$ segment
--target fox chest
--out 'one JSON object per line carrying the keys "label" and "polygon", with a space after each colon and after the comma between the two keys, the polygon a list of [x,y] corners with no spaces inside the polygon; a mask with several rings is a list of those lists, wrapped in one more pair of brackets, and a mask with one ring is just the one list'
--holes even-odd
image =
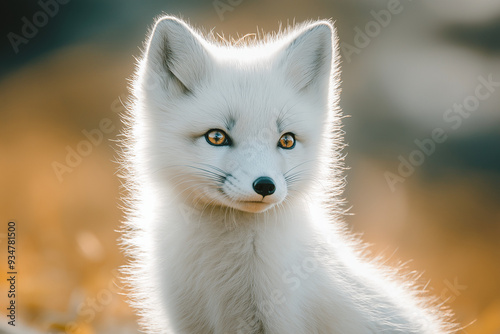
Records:
{"label": "fox chest", "polygon": [[267,271],[254,252],[253,246],[243,243],[238,247],[214,247],[210,249],[203,248],[196,252],[192,250],[181,254],[165,270],[164,277],[169,288],[166,292],[166,297],[169,301],[169,313],[174,314],[181,329],[187,333],[211,333],[264,334],[264,320],[261,309],[264,295],[272,290],[272,286],[261,279],[258,274]]}

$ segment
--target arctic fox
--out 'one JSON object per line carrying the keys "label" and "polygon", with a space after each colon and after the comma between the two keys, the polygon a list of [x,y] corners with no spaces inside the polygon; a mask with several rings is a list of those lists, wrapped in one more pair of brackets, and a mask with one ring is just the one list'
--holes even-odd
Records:
{"label": "arctic fox", "polygon": [[422,296],[409,279],[363,256],[361,244],[346,231],[342,222],[342,141],[340,128],[338,51],[335,31],[330,21],[307,22],[252,42],[221,42],[210,36],[204,36],[179,19],[167,16],[158,19],[149,37],[132,86],[133,98],[126,120],[124,162],[130,197],[124,244],[131,261],[127,273],[132,290],[132,301],[141,316],[143,328],[147,333],[214,334],[450,333],[455,330],[447,313]]}

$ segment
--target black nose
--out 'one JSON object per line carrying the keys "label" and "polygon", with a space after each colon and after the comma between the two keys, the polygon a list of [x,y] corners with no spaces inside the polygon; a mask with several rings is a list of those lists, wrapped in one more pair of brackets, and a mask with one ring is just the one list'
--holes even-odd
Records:
{"label": "black nose", "polygon": [[265,197],[265,196],[273,194],[275,191],[276,187],[273,180],[271,178],[267,177],[260,177],[255,180],[253,184],[253,188],[255,192]]}

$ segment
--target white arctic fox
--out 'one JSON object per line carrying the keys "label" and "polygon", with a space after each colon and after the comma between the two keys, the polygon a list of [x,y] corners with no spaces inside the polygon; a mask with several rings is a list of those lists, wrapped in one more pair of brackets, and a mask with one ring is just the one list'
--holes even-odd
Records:
{"label": "white arctic fox", "polygon": [[339,127],[339,72],[335,30],[329,21],[309,22],[251,43],[233,42],[221,43],[203,36],[178,18],[164,17],[157,21],[150,35],[133,84],[134,99],[128,114],[124,156],[130,194],[125,248],[132,260],[127,273],[133,290],[132,298],[147,333],[214,334],[450,333],[454,330],[446,313],[422,298],[407,277],[398,277],[395,272],[362,257],[360,244],[345,231],[339,207],[342,184],[340,151],[342,144]]}

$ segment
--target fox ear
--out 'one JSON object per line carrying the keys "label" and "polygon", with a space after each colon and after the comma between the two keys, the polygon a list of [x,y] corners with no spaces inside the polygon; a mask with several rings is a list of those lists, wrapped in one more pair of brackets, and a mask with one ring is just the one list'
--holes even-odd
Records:
{"label": "fox ear", "polygon": [[279,59],[284,67],[286,78],[296,89],[300,91],[327,87],[332,73],[334,31],[332,25],[327,21],[321,21],[306,27],[293,39],[285,47],[281,52],[283,57]]}
{"label": "fox ear", "polygon": [[192,91],[201,80],[207,75],[209,62],[209,57],[203,44],[204,40],[185,23],[177,18],[171,17],[164,17],[157,21],[150,37],[146,51],[145,57],[146,67],[146,76],[156,76],[156,78],[147,78],[147,85],[151,86],[151,81],[155,82],[159,82],[165,85],[168,92],[188,93]]}

